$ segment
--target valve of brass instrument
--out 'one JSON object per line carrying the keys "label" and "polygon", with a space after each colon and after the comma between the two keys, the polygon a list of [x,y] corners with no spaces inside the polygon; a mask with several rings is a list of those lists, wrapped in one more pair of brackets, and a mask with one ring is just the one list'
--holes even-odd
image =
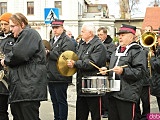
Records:
{"label": "valve of brass instrument", "polygon": [[5,56],[0,50],[0,60],[5,58]]}
{"label": "valve of brass instrument", "polygon": [[0,80],[3,79],[4,75],[4,70],[1,70],[0,73]]}

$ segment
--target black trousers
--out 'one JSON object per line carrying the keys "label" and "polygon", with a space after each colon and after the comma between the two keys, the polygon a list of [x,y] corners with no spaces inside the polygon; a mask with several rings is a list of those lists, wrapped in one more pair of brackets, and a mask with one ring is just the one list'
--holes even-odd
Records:
{"label": "black trousers", "polygon": [[100,120],[101,118],[100,109],[101,97],[79,97],[78,95],[76,103],[76,120],[88,120],[89,111],[90,113],[91,111],[91,119],[94,120]]}
{"label": "black trousers", "polygon": [[22,102],[13,103],[9,106],[11,107],[11,112],[13,116],[13,120],[40,120],[39,115],[39,113],[40,101],[26,101]]}
{"label": "black trousers", "polygon": [[108,120],[133,120],[134,116],[135,107],[135,103],[127,101],[123,101],[113,97],[109,97],[109,109]]}
{"label": "black trousers", "polygon": [[8,95],[0,95],[0,120],[9,120],[8,114],[7,110],[8,112]]}
{"label": "black trousers", "polygon": [[[149,114],[150,112],[150,87],[148,86],[143,86],[141,95],[139,100],[136,104],[135,113],[135,120],[146,120],[148,112]],[[140,99],[142,102],[142,111],[140,108]]]}
{"label": "black trousers", "polygon": [[109,92],[105,92],[107,93],[103,96],[101,98],[102,103],[101,104],[101,113],[103,116],[104,112],[108,112],[109,98],[108,100],[109,94]]}

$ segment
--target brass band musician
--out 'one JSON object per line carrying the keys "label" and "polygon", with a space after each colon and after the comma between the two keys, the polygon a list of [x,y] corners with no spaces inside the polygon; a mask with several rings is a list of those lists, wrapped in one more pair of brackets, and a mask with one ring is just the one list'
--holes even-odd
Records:
{"label": "brass band musician", "polygon": [[[149,36],[147,36],[147,32],[149,33],[153,33],[154,35],[153,30],[153,29],[151,25],[147,25],[149,26],[146,26],[144,31],[143,34],[141,30],[141,34],[139,38],[139,44],[142,46],[147,57],[146,62],[147,60],[147,72],[146,70],[147,74],[143,77],[143,82],[144,80],[142,90],[140,97],[141,98],[137,101],[135,109],[135,120],[144,119],[146,119],[148,113],[149,114],[150,112],[150,82],[149,84],[150,76],[150,66],[149,62],[148,62],[150,58],[149,51],[150,48],[148,47],[145,46],[147,45],[140,44],[144,42],[141,42],[145,40],[142,38],[147,37]],[[142,110],[140,107],[140,100],[142,103]]]}
{"label": "brass band musician", "polygon": [[80,44],[79,45],[77,52],[76,52],[79,58],[77,61],[69,60],[68,61],[67,66],[71,68],[76,67],[77,69],[77,75],[76,79],[77,87],[77,91],[76,110],[76,120],[88,120],[89,112],[91,112],[91,119],[94,120],[99,120],[101,119],[100,108],[100,97],[101,95],[94,93],[83,93],[82,90],[82,86],[83,86],[82,82],[82,78],[85,77],[89,76],[93,76],[97,75],[98,69],[94,68],[89,62],[91,61],[95,63],[97,66],[101,67],[106,65],[106,50],[104,45],[103,44],[95,34],[95,27],[93,23],[84,23],[81,29],[81,36],[83,40],[84,41]]}
{"label": "brass band musician", "polygon": [[157,100],[159,110],[160,112],[160,33],[158,33],[157,38],[157,40],[158,44],[156,48],[156,52],[152,52],[152,56],[150,60],[151,67],[152,73],[151,79],[150,81],[151,95],[155,96]]}
{"label": "brass band musician", "polygon": [[[133,120],[134,118],[134,113],[135,105],[139,98],[141,93],[143,81],[143,77],[146,73],[146,63],[147,65],[146,59],[147,59],[145,54],[144,51],[140,45],[135,42],[134,37],[135,39],[136,27],[134,26],[124,24],[123,23],[119,30],[118,35],[119,41],[119,45],[116,50],[111,56],[110,64],[109,66],[110,70],[112,67],[112,71],[109,72],[109,79],[114,85],[115,86],[119,86],[119,91],[110,92],[109,103],[109,113],[108,120]],[[128,67],[123,68],[122,65],[128,65]],[[107,72],[101,71],[102,75],[103,74]]]}
{"label": "brass band musician", "polygon": [[[14,38],[11,36],[9,22],[9,18],[10,18],[12,14],[10,13],[5,13],[0,16],[0,25],[2,29],[0,37],[0,57],[1,57],[0,59],[3,59],[4,55],[8,53],[11,49],[14,43]],[[8,83],[7,85],[8,81],[7,72],[2,65],[1,67],[0,65],[0,70],[3,70],[5,74],[5,75],[0,81],[0,119],[3,120],[9,120],[8,114],[7,109],[8,111],[8,98],[9,94],[8,89]]]}

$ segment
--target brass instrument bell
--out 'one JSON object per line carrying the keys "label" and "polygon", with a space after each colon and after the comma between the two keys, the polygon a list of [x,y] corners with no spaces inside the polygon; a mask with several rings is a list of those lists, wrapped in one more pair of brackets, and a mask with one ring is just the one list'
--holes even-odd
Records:
{"label": "brass instrument bell", "polygon": [[140,42],[142,46],[147,47],[149,48],[148,57],[148,67],[150,71],[150,77],[151,75],[151,67],[150,62],[152,51],[156,52],[155,51],[157,46],[156,47],[157,41],[157,37],[155,33],[151,32],[146,32],[144,33],[143,33],[141,37]]}

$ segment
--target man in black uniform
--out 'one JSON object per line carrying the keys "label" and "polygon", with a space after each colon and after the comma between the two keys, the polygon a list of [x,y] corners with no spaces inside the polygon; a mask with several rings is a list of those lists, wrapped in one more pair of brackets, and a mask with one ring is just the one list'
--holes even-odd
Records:
{"label": "man in black uniform", "polygon": [[[118,33],[119,37],[119,45],[116,50],[111,56],[111,58],[109,68],[113,70],[109,73],[109,77],[110,83],[117,88],[116,91],[110,93],[109,102],[109,113],[108,120],[133,120],[134,118],[135,105],[136,103],[139,99],[143,85],[143,77],[146,73],[146,65],[147,67],[146,55],[144,51],[140,45],[136,43],[134,39],[135,37],[136,27],[134,26],[122,24],[122,25]],[[123,65],[127,65],[127,67],[122,67]],[[102,74],[107,72],[101,72]]]}
{"label": "man in black uniform", "polygon": [[[106,62],[106,66],[109,67],[110,57],[111,59],[111,54],[116,50],[116,46],[113,42],[112,38],[108,35],[107,34],[107,29],[104,27],[100,27],[97,31],[98,36],[99,38],[105,46],[107,50],[106,58],[107,56]],[[106,92],[105,96],[102,96],[102,110],[101,108],[102,112],[101,113],[103,118],[108,118],[108,105],[109,105],[108,101],[109,103],[108,98],[108,94],[110,93]]]}
{"label": "man in black uniform", "polygon": [[71,39],[67,36],[64,30],[63,23],[65,21],[61,20],[55,20],[51,22],[52,30],[54,37],[50,40],[51,50],[48,54],[48,61],[47,65],[48,71],[48,78],[49,82],[48,87],[49,87],[49,91],[53,105],[54,115],[54,120],[67,120],[68,114],[68,108],[67,95],[68,83],[69,85],[72,81],[72,76],[65,76],[61,75],[58,69],[57,64],[58,59],[62,53],[66,51],[66,50],[70,50],[75,52],[75,46]]}
{"label": "man in black uniform", "polygon": [[[13,45],[14,41],[14,39],[11,35],[9,23],[9,18],[10,18],[12,14],[10,13],[5,13],[0,16],[0,23],[2,30],[0,34],[0,53],[1,51],[0,55],[2,58],[0,59],[3,59],[4,55],[8,53],[11,49]],[[7,113],[8,107],[8,98],[9,94],[8,89],[8,83],[7,85],[8,80],[6,76],[5,76],[4,76],[2,80],[0,80],[0,120],[9,120],[8,115],[8,111]],[[4,70],[5,74],[6,75],[7,75],[8,70],[7,72],[2,65],[1,67],[0,65],[0,70]]]}
{"label": "man in black uniform", "polygon": [[[136,105],[135,112],[135,120],[146,120],[147,115],[150,113],[150,81],[149,81],[151,76],[150,69],[151,69],[150,64],[147,64],[147,68],[148,67],[146,76],[143,77],[144,81],[142,91],[140,97],[140,98],[137,103]],[[145,47],[144,48],[143,44],[141,44],[142,42],[143,43],[141,38],[140,43],[140,45],[142,45],[143,48],[146,54],[147,58],[146,60],[147,62],[148,63],[150,57],[149,56],[150,52],[149,54],[149,49],[151,48]],[[145,32],[153,32],[153,29],[151,25],[149,25],[145,27]],[[142,104],[142,110],[140,107],[140,101]]]}
{"label": "man in black uniform", "polygon": [[82,86],[84,85],[82,81],[82,78],[90,76],[96,76],[99,70],[90,64],[90,61],[100,67],[105,66],[106,62],[106,50],[104,45],[103,44],[95,34],[95,28],[93,24],[91,23],[84,23],[81,29],[81,33],[83,41],[79,46],[77,52],[79,58],[77,61],[69,60],[68,61],[67,65],[71,68],[76,67],[77,69],[77,92],[76,111],[76,120],[88,120],[88,116],[90,111],[91,113],[91,119],[94,120],[100,120],[101,118],[100,101],[101,95],[96,93],[86,93],[82,91]]}
{"label": "man in black uniform", "polygon": [[157,43],[156,49],[157,50],[153,51],[152,56],[150,60],[151,67],[151,71],[152,75],[150,81],[151,95],[155,96],[156,97],[159,110],[160,113],[160,29],[159,32],[157,36],[157,40],[158,44]]}

